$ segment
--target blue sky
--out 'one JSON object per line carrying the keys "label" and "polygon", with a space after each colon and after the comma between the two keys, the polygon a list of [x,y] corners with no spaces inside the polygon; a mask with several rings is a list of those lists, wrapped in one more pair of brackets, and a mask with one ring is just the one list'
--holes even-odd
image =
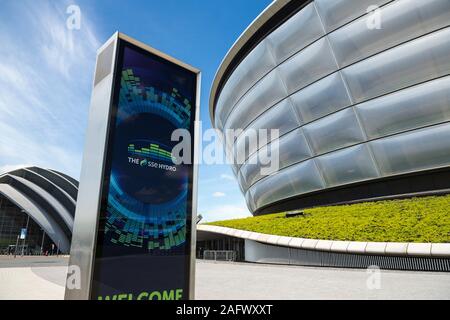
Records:
{"label": "blue sky", "polygon": [[[97,48],[118,30],[202,70],[201,115],[204,130],[211,127],[208,110],[209,94],[214,75],[223,57],[240,34],[271,1],[267,0],[229,0],[225,1],[205,0],[145,0],[140,1],[98,0],[69,1],[35,0],[0,0],[0,115],[0,173],[22,166],[35,165],[59,170],[79,179],[96,52]],[[249,215],[245,202],[230,168],[226,165],[201,165],[199,177],[199,212],[209,221],[245,216]],[[71,31],[66,27],[67,9],[72,4],[78,5],[81,10],[81,29]]]}

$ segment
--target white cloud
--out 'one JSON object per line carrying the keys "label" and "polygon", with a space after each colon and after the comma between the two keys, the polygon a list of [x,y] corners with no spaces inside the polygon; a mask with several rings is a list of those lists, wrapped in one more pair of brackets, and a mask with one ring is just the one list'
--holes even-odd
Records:
{"label": "white cloud", "polygon": [[97,49],[100,45],[89,18],[82,10],[82,24],[80,30],[69,30],[66,26],[66,9],[70,2],[43,2],[39,4],[29,1],[8,2],[8,13],[0,13],[0,40],[3,44],[0,48],[0,130],[0,170],[8,171],[12,168],[34,165],[59,170],[78,179],[80,169],[91,87]]}
{"label": "white cloud", "polygon": [[41,6],[32,6],[35,10],[30,11],[31,15],[35,16],[41,32],[37,35],[44,40],[41,49],[41,53],[49,67],[53,68],[65,77],[69,79],[72,75],[72,71],[87,59],[90,51],[99,48],[101,44],[97,39],[92,30],[92,26],[89,21],[85,16],[83,8],[80,9],[81,17],[81,22],[80,29],[68,30],[66,22],[69,17],[65,10],[69,5],[69,1],[64,4],[62,3],[57,7],[48,6],[46,10],[42,10]]}
{"label": "white cloud", "polygon": [[235,179],[232,175],[226,174],[221,174],[220,178],[226,180],[234,181]]}
{"label": "white cloud", "polygon": [[34,166],[31,164],[17,164],[15,165],[6,165],[0,166],[0,175],[8,172],[13,171],[20,168]]}
{"label": "white cloud", "polygon": [[233,219],[249,217],[251,215],[246,206],[230,205],[224,205],[220,206],[216,206],[212,208],[201,213],[204,218],[202,222],[208,222]]}
{"label": "white cloud", "polygon": [[222,192],[214,192],[213,195],[213,197],[224,197],[226,194]]}

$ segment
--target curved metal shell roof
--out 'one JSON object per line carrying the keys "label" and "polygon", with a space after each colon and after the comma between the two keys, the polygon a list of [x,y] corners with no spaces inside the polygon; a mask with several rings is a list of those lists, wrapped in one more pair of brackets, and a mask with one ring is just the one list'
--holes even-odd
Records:
{"label": "curved metal shell roof", "polygon": [[78,182],[74,179],[66,175],[54,170],[50,170],[37,167],[29,167],[19,169],[0,175],[0,193],[27,213],[46,233],[51,238],[54,243],[59,243],[60,250],[63,252],[69,252],[73,226],[77,194],[78,190]]}
{"label": "curved metal shell roof", "polygon": [[212,126],[215,127],[214,117],[216,100],[228,76],[232,73],[234,69],[251,50],[266,36],[285,20],[292,15],[306,4],[312,0],[275,0],[260,14],[254,20],[244,31],[235,42],[229,50],[222,61],[215,75],[211,89],[209,104],[210,117]]}

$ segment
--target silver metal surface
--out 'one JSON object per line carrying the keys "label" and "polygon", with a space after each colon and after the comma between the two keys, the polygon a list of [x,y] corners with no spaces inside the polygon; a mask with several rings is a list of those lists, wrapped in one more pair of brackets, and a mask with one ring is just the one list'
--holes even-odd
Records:
{"label": "silver metal surface", "polygon": [[218,88],[220,80],[224,75],[226,70],[235,56],[260,27],[276,14],[278,11],[292,0],[274,0],[249,26],[241,35],[236,41],[227,53],[222,61],[218,70],[215,75],[211,90],[209,102],[209,110],[211,122],[214,127],[215,122],[213,116],[215,107],[214,104],[214,100],[217,93]]}
{"label": "silver metal surface", "polygon": [[[89,118],[85,142],[76,211],[74,225],[69,266],[77,266],[80,271],[80,289],[70,289],[66,287],[65,299],[70,300],[88,300],[90,296],[91,285],[98,218],[101,203],[100,199],[106,150],[106,142],[108,131],[108,125],[112,95],[114,75],[115,70],[93,87],[91,99]],[[118,31],[99,49],[97,56],[112,43],[115,47],[113,57],[117,56],[118,35]],[[111,62],[111,70],[113,70],[116,57]]]}
{"label": "silver metal surface", "polygon": [[70,247],[70,242],[63,230],[50,214],[44,210],[43,210],[32,201],[28,197],[11,186],[6,184],[0,184],[0,193],[20,208],[25,211],[28,215],[32,217],[33,221],[37,223],[45,232],[48,237],[55,243],[60,242],[61,251],[68,252]]}
{"label": "silver metal surface", "polygon": [[195,277],[196,255],[196,240],[197,218],[197,210],[198,188],[198,172],[199,152],[202,152],[199,148],[201,136],[200,115],[200,106],[201,84],[201,75],[200,71],[197,71],[197,80],[196,97],[195,108],[196,106],[195,115],[195,125],[193,141],[194,143],[193,165],[192,194],[192,203],[191,230],[191,244],[190,263],[190,267],[189,300],[195,300]]}
{"label": "silver metal surface", "polygon": [[43,169],[39,167],[30,167],[26,169],[35,173],[43,177],[48,180],[52,183],[58,186],[66,192],[74,202],[75,206],[78,192],[78,181],[71,179],[77,182],[75,184],[65,176],[60,173],[56,171]]}
{"label": "silver metal surface", "polygon": [[70,213],[57,199],[53,197],[50,190],[46,190],[40,186],[30,181],[25,178],[11,174],[10,176],[15,182],[23,185],[34,193],[37,194],[42,201],[41,206],[45,203],[49,205],[57,215],[57,218],[62,219],[64,227],[68,230],[72,230],[73,226],[73,218]]}
{"label": "silver metal surface", "polygon": [[[0,195],[4,196],[20,208],[39,225],[55,244],[59,243],[60,251],[64,253],[68,253],[70,249],[70,240],[73,224],[73,219],[75,208],[75,200],[68,192],[72,193],[72,185],[64,178],[49,170],[36,167],[28,167],[14,170],[0,175]],[[73,187],[76,195],[77,188]]]}
{"label": "silver metal surface", "polygon": [[[292,197],[304,197],[309,193],[334,187],[344,188],[352,183],[368,183],[373,180],[450,167],[449,140],[437,138],[447,134],[450,120],[450,105],[446,90],[450,76],[450,4],[448,0],[432,0],[424,2],[393,0],[336,0],[312,0],[291,17],[284,6],[294,4],[293,0],[273,2],[241,36],[226,56],[214,79],[210,100],[210,114],[214,125],[221,131],[228,129],[243,130],[242,135],[224,140],[226,154],[231,159],[239,160],[232,168],[252,212],[266,210],[260,204],[271,205]],[[282,129],[279,138],[272,140],[272,145],[279,143],[280,159],[279,171],[265,175],[258,174],[263,165],[251,162],[265,154],[269,146],[246,144],[245,134],[264,129]],[[307,177],[298,178],[288,174],[302,168],[307,161],[319,170],[319,176],[313,178],[313,185]],[[382,28],[369,28],[367,22],[375,17],[367,9],[370,4],[378,4],[382,17]],[[305,142],[289,139],[297,129],[303,132],[312,153],[309,157],[301,157]],[[280,24],[267,33],[265,27],[261,29],[267,17],[278,19]],[[245,40],[250,49],[242,59]],[[421,143],[409,142],[412,137]],[[256,33],[260,38],[254,39]]]}

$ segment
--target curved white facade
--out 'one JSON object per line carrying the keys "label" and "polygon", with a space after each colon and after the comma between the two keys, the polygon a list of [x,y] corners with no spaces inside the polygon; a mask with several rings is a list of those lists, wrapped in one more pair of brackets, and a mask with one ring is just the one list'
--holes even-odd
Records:
{"label": "curved white facade", "polygon": [[[41,229],[45,231],[45,236],[49,237],[54,243],[58,245],[60,251],[64,253],[69,253],[70,249],[76,202],[78,190],[78,182],[74,179],[64,174],[57,171],[35,167],[28,167],[11,171],[0,175],[0,198],[5,197],[30,217]],[[4,217],[0,216],[0,220]]]}
{"label": "curved white facade", "polygon": [[[216,129],[245,129],[241,135],[226,142],[226,153],[235,158],[238,152],[246,155],[246,163],[232,165],[251,212],[255,212],[274,203],[320,191],[361,182],[450,167],[450,0],[392,0],[316,0],[306,2],[301,9],[258,42],[227,76],[220,72],[216,77],[211,98],[211,116]],[[280,129],[279,145],[280,169],[267,176],[261,175],[259,164],[250,163],[270,145],[249,148],[245,139],[248,129]],[[254,26],[266,15],[274,15],[292,1],[276,1],[255,21]],[[367,13],[370,5],[377,5],[379,10]],[[251,27],[242,36],[248,38]],[[225,60],[234,53],[232,48]]]}

